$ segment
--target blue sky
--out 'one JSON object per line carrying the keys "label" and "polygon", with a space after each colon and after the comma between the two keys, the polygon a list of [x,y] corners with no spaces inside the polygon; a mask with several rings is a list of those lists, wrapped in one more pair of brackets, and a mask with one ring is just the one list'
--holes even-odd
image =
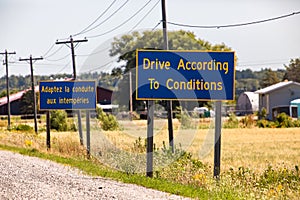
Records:
{"label": "blue sky", "polygon": [[[114,0],[105,1],[93,0],[85,1],[79,0],[0,0],[0,51],[16,51],[16,55],[10,57],[10,64],[9,73],[16,75],[30,73],[29,63],[18,62],[19,57],[28,58],[30,54],[34,57],[44,56],[48,49],[54,46],[46,56],[47,60],[37,61],[34,66],[34,73],[46,75],[57,73],[72,73],[70,50],[67,46],[54,45],[57,39],[65,39],[81,31],[97,18]],[[235,51],[238,57],[238,64],[237,69],[249,68],[253,70],[259,70],[263,67],[270,67],[274,69],[283,68],[283,64],[288,64],[290,59],[300,57],[300,15],[295,15],[290,17],[269,22],[248,26],[218,29],[204,29],[180,27],[168,24],[168,30],[188,30],[194,32],[197,37],[208,41],[213,44],[218,43],[224,43]],[[300,0],[245,0],[241,1],[235,0],[224,1],[220,0],[201,1],[195,0],[166,0],[167,10],[167,21],[193,25],[221,25],[248,22],[275,17],[300,11]],[[140,22],[143,17],[159,0],[151,0],[141,12],[125,24],[108,34],[91,39],[90,36],[98,35],[114,28],[121,24],[150,0],[129,0],[127,4],[108,20],[92,31],[73,37],[77,39],[88,38],[88,42],[80,44],[76,49],[76,56],[77,72],[82,72],[97,69],[106,70],[112,67],[114,59],[109,57],[106,50],[112,39],[126,33],[131,30],[152,30],[161,19],[161,2],[157,4],[146,18]],[[99,23],[109,16],[127,0],[118,0],[95,24]],[[87,55],[97,51],[101,53],[95,55],[98,60],[89,60]],[[5,76],[4,66],[0,71],[0,76]],[[161,24],[156,29],[162,29]]]}

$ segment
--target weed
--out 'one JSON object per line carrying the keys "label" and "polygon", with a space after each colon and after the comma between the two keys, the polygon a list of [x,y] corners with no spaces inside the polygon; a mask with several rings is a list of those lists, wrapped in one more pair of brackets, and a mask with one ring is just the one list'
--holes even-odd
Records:
{"label": "weed", "polygon": [[115,116],[114,116],[110,114],[105,113],[101,108],[97,107],[96,112],[97,110],[97,118],[99,119],[101,127],[104,131],[111,131],[118,130],[119,128],[119,124]]}
{"label": "weed", "polygon": [[239,126],[239,121],[234,113],[231,113],[229,116],[229,120],[228,118],[227,122],[224,123],[223,128],[238,128]]}
{"label": "weed", "polygon": [[192,117],[188,114],[187,110],[182,110],[182,107],[180,106],[175,109],[179,112],[177,112],[176,117],[179,121],[181,124],[181,128],[186,129],[193,128],[195,127],[192,122],[193,121]]}
{"label": "weed", "polygon": [[242,118],[241,122],[244,128],[252,128],[254,125],[255,124],[254,115],[247,115],[243,118]]}
{"label": "weed", "polygon": [[30,126],[26,124],[19,124],[17,125],[12,127],[12,130],[18,131],[22,131],[29,132],[33,131],[33,128]]}
{"label": "weed", "polygon": [[62,110],[54,110],[56,111],[51,111],[50,118],[51,129],[54,129],[58,131],[67,131],[68,126],[67,125],[67,115],[66,111]]}

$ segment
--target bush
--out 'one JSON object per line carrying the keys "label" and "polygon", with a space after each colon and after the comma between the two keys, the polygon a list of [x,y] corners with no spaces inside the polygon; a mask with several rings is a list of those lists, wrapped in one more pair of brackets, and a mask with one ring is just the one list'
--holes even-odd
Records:
{"label": "bush", "polygon": [[246,115],[243,119],[242,117],[241,123],[242,121],[243,127],[248,128],[254,127],[253,126],[255,121],[254,120],[254,116],[252,115]]}
{"label": "bush", "polygon": [[54,129],[58,131],[67,131],[68,126],[67,125],[67,115],[66,111],[62,110],[54,110],[56,111],[51,111],[50,118],[50,125],[51,129]]}
{"label": "bush", "polygon": [[276,116],[276,123],[278,128],[283,128],[294,127],[293,121],[291,117],[284,113],[280,113],[280,114]]}
{"label": "bush", "polygon": [[34,129],[30,126],[26,124],[20,124],[18,125],[13,127],[12,130],[21,131],[28,131],[29,132],[33,130]]}
{"label": "bush", "polygon": [[295,120],[293,123],[295,128],[296,127],[300,127],[300,119]]}
{"label": "bush", "polygon": [[182,128],[187,128],[185,129],[194,128],[193,125],[192,121],[193,121],[192,117],[190,116],[186,110],[182,110],[182,107],[180,106],[175,109],[179,112],[177,112],[176,117],[181,124]]}
{"label": "bush", "polygon": [[270,123],[268,120],[262,119],[257,121],[257,126],[260,128],[268,128]]}
{"label": "bush", "polygon": [[270,121],[263,119],[257,121],[257,126],[261,128],[283,128],[296,127],[300,127],[300,120],[293,121],[293,119],[291,117],[284,113],[280,113],[280,114],[276,116],[276,120],[274,121]]}
{"label": "bush", "polygon": [[226,128],[238,128],[239,126],[239,122],[235,114],[233,113],[232,112],[229,116],[229,117],[228,121],[224,123],[223,127]]}
{"label": "bush", "polygon": [[97,118],[99,119],[101,127],[104,131],[111,131],[118,130],[119,128],[119,124],[115,116],[114,116],[110,114],[105,113],[101,108],[97,108]]}
{"label": "bush", "polygon": [[267,112],[266,108],[262,108],[261,112],[258,112],[258,117],[261,119],[266,119],[267,113]]}

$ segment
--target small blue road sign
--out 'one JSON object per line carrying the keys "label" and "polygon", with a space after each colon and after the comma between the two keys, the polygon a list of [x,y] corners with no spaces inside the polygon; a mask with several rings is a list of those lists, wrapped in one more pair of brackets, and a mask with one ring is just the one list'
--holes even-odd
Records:
{"label": "small blue road sign", "polygon": [[75,110],[84,109],[88,110],[92,110],[96,109],[96,86],[95,81],[40,81],[39,84],[40,101],[39,105],[41,110],[54,110],[58,109]]}

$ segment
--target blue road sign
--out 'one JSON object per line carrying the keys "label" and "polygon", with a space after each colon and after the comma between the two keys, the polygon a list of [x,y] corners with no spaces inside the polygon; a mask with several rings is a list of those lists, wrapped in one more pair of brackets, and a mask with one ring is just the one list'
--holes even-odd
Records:
{"label": "blue road sign", "polygon": [[39,84],[40,101],[39,105],[41,110],[54,110],[58,109],[75,110],[84,109],[88,110],[92,110],[96,109],[96,86],[95,81],[40,81]]}
{"label": "blue road sign", "polygon": [[235,57],[234,52],[198,51],[169,51],[137,50],[136,54],[136,75],[137,79],[136,98],[139,100],[218,100],[234,100],[235,63]]}

